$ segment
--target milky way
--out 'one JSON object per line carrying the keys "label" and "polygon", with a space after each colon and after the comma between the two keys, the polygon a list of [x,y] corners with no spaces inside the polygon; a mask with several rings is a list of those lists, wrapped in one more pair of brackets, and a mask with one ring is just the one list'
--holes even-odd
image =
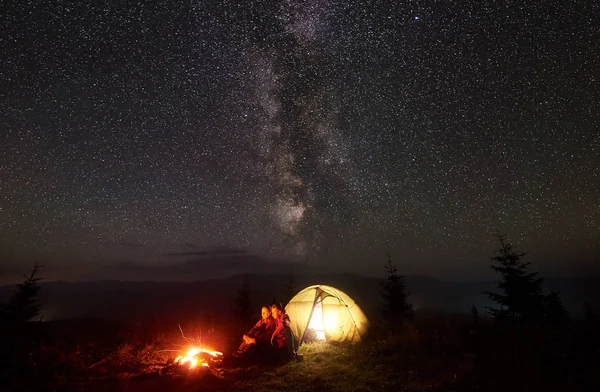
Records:
{"label": "milky way", "polygon": [[9,2],[2,13],[0,47],[0,248],[3,264],[26,265],[34,259],[62,265],[116,263],[171,263],[173,254],[208,249],[225,249],[279,262],[294,261],[345,266],[349,271],[378,269],[388,249],[406,272],[438,275],[480,273],[496,247],[492,234],[497,227],[543,268],[560,272],[574,269],[587,272],[600,255],[600,8],[596,2],[451,2],[415,1],[390,4],[350,1],[175,1],[167,3],[145,2],[118,5],[108,2]]}

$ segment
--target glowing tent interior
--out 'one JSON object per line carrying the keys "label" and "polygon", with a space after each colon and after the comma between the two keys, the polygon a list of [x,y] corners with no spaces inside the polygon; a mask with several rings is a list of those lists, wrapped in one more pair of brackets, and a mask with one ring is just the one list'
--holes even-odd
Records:
{"label": "glowing tent interior", "polygon": [[300,344],[305,341],[323,340],[340,342],[345,341],[358,342],[368,329],[368,320],[356,302],[344,292],[333,287],[324,285],[313,285],[302,290],[291,299],[285,309],[291,320],[291,329],[300,340]]}

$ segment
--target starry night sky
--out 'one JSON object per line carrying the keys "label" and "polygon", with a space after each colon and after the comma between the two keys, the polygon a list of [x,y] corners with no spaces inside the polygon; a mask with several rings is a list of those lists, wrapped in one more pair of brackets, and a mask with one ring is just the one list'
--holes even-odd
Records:
{"label": "starry night sky", "polygon": [[497,243],[492,235],[497,228],[541,270],[559,273],[598,271],[600,260],[600,4],[596,1],[407,1],[389,2],[341,0],[228,1],[174,0],[167,2],[47,1],[3,1],[0,22],[0,253],[5,269],[29,267],[34,259],[55,268],[89,270],[101,266],[169,266],[201,259],[215,263],[235,256],[250,266],[257,261],[340,266],[346,271],[381,272],[387,249],[403,273],[466,277],[486,274]]}

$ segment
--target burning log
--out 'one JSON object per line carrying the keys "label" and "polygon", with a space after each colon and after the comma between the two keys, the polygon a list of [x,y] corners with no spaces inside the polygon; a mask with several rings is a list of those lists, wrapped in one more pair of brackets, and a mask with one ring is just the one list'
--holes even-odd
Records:
{"label": "burning log", "polygon": [[179,324],[179,329],[183,338],[184,339],[189,342],[192,347],[185,353],[179,350],[163,350],[166,351],[178,351],[183,354],[178,355],[175,359],[169,359],[165,365],[161,372],[164,373],[176,372],[186,367],[189,369],[208,368],[212,365],[217,365],[223,362],[223,353],[218,351],[210,350],[202,347],[202,339],[194,339],[186,337],[180,325]]}
{"label": "burning log", "polygon": [[174,361],[175,364],[182,366],[188,366],[190,370],[199,367],[208,367],[212,363],[219,363],[222,359],[223,353],[216,351],[195,347],[191,347],[188,351],[186,355],[179,355]]}

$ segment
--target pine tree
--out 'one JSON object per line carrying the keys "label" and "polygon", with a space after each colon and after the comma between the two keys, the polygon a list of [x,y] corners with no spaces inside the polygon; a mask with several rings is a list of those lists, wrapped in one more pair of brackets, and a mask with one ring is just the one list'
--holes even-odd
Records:
{"label": "pine tree", "polygon": [[251,299],[251,293],[249,285],[247,280],[247,276],[244,274],[244,279],[242,284],[240,288],[238,288],[236,297],[234,300],[234,315],[237,321],[244,324],[251,322],[254,313],[252,308]]}
{"label": "pine tree", "polygon": [[474,324],[478,324],[479,322],[480,315],[479,311],[475,305],[473,303],[471,310],[472,320]]}
{"label": "pine tree", "polygon": [[385,279],[382,283],[382,296],[383,302],[381,312],[384,320],[391,326],[393,330],[399,328],[402,321],[411,318],[413,314],[413,306],[408,300],[408,294],[403,276],[399,275],[396,266],[392,263],[390,254],[386,252],[387,257],[387,261],[385,265]]}
{"label": "pine tree", "polygon": [[290,273],[287,280],[282,292],[283,306],[287,306],[285,305],[295,296],[297,292],[294,281],[293,277]]}
{"label": "pine tree", "polygon": [[555,292],[552,292],[545,297],[545,319],[550,322],[555,323],[560,323],[569,321],[570,318],[568,312],[562,303],[560,299],[559,294]]}
{"label": "pine tree", "polygon": [[597,320],[597,317],[595,312],[591,305],[587,302],[583,304],[583,313],[584,321],[591,324],[595,324]]}
{"label": "pine tree", "polygon": [[527,272],[530,264],[521,260],[525,253],[514,251],[512,245],[505,241],[505,236],[497,232],[497,237],[501,245],[497,251],[498,255],[491,258],[494,263],[491,267],[502,276],[497,286],[501,293],[485,292],[491,300],[497,303],[500,307],[487,307],[494,318],[498,320],[542,320],[545,312],[545,298],[542,293],[543,278],[538,277],[536,272]]}
{"label": "pine tree", "polygon": [[24,323],[38,316],[41,309],[41,304],[39,303],[38,296],[40,288],[39,282],[42,278],[36,277],[41,267],[36,261],[29,275],[24,275],[24,281],[17,285],[17,291],[13,294],[8,303],[4,305],[1,313],[4,320],[9,322]]}

